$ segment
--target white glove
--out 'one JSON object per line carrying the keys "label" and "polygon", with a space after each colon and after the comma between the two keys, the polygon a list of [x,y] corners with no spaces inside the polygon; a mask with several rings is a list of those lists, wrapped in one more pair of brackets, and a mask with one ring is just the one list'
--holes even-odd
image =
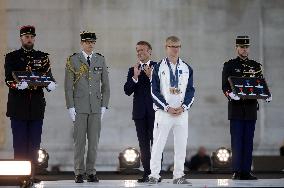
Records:
{"label": "white glove", "polygon": [[232,92],[230,92],[229,95],[231,99],[236,100],[240,100],[240,97],[236,95]]}
{"label": "white glove", "polygon": [[68,109],[69,113],[70,116],[73,122],[75,121],[76,112],[74,107]]}
{"label": "white glove", "polygon": [[47,87],[48,90],[51,91],[55,90],[57,86],[57,84],[55,82],[51,81]]}
{"label": "white glove", "polygon": [[28,86],[27,82],[25,81],[19,83],[15,86],[20,90],[23,90],[27,88]]}
{"label": "white glove", "polygon": [[272,93],[271,96],[268,98],[264,100],[267,102],[271,102],[272,100]]}
{"label": "white glove", "polygon": [[106,110],[106,107],[101,107],[101,121],[103,118],[104,114]]}

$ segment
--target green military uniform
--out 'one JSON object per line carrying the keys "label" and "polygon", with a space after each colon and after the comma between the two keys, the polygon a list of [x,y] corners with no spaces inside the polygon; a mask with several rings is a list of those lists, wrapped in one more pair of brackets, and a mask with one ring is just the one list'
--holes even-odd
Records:
{"label": "green military uniform", "polygon": [[[74,157],[74,165],[76,175],[85,173],[90,174],[97,174],[94,168],[96,159],[96,153],[100,135],[101,125],[101,107],[107,107],[109,102],[110,92],[109,85],[108,72],[104,57],[97,53],[93,53],[89,66],[82,52],[74,54],[68,58],[66,65],[65,76],[65,89],[66,105],[68,109],[74,107],[76,111],[76,117],[74,123],[74,142],[75,146]],[[86,162],[86,169],[84,163],[84,157],[86,141],[86,134],[88,139],[88,150]]]}

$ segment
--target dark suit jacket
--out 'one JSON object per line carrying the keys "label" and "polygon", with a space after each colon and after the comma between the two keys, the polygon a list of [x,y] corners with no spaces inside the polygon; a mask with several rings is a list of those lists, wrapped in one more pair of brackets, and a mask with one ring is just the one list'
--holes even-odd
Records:
{"label": "dark suit jacket", "polygon": [[[132,119],[142,119],[146,117],[150,117],[154,119],[155,113],[153,109],[153,102],[151,94],[151,85],[150,80],[144,72],[142,71],[138,78],[138,83],[135,83],[132,78],[134,74],[134,69],[133,67],[129,68],[126,84],[125,82],[124,86],[124,90],[125,94],[129,96],[133,93],[134,93],[133,98],[133,104]],[[151,61],[149,66],[152,66],[156,64],[156,62]]]}

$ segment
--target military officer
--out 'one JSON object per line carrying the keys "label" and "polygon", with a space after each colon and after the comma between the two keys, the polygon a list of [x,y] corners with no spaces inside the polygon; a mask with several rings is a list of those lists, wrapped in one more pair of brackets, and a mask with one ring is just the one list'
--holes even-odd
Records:
{"label": "military officer", "polygon": [[[229,99],[228,104],[228,118],[230,121],[231,145],[232,151],[232,165],[233,175],[232,179],[236,180],[256,180],[257,178],[251,172],[252,157],[253,145],[253,140],[256,120],[257,118],[258,103],[256,99],[242,99],[233,93],[228,80],[228,76],[245,77],[256,77],[261,78],[263,77],[262,68],[261,64],[255,61],[248,58],[250,42],[249,36],[238,36],[236,40],[236,52],[238,57],[230,60],[224,63],[222,74],[222,89],[226,97]],[[268,102],[272,100],[272,96],[265,100]]]}
{"label": "military officer", "polygon": [[30,160],[34,165],[37,160],[37,152],[40,147],[43,122],[46,103],[43,91],[44,87],[37,87],[29,85],[26,81],[17,82],[12,75],[13,71],[27,71],[44,73],[46,75],[52,78],[52,80],[46,88],[48,91],[52,91],[56,89],[56,83],[52,76],[49,58],[47,53],[35,50],[34,49],[34,44],[36,35],[34,26],[27,25],[20,28],[20,39],[22,47],[5,55],[5,80],[6,84],[9,88],[6,117],[10,117],[13,137],[14,158],[17,160]]}
{"label": "military officer", "polygon": [[[67,108],[71,118],[74,123],[74,159],[75,181],[77,183],[83,183],[83,176],[86,172],[88,182],[98,182],[99,180],[96,175],[95,164],[96,159],[101,127],[101,119],[105,111],[108,106],[110,95],[108,72],[104,56],[98,53],[94,53],[94,48],[97,37],[93,32],[84,31],[80,34],[82,51],[80,53],[76,53],[69,57],[66,64],[65,79],[65,95]],[[86,140],[86,135],[88,140],[88,149],[86,161],[86,167],[84,164],[84,159]]]}

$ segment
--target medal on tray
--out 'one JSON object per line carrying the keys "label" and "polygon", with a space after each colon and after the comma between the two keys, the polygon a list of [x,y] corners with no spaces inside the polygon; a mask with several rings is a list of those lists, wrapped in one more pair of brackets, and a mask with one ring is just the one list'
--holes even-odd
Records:
{"label": "medal on tray", "polygon": [[265,99],[272,95],[271,94],[269,90],[268,86],[264,78],[246,77],[229,77],[228,80],[230,84],[232,91],[238,96],[243,99]]}

